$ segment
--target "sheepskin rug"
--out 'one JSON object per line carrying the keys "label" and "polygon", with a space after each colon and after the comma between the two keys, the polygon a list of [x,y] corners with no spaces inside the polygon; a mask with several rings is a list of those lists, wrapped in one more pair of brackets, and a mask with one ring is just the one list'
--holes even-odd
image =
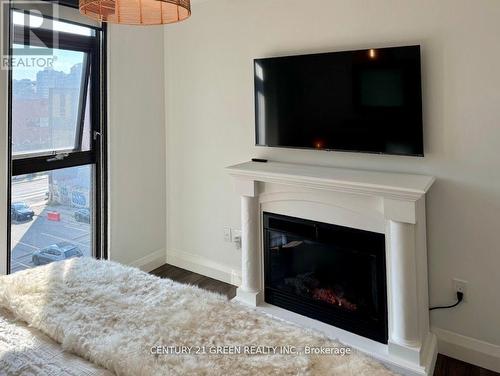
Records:
{"label": "sheepskin rug", "polygon": [[[307,346],[329,348],[342,346],[320,335],[264,315],[242,305],[230,302],[223,296],[166,279],[161,279],[136,269],[107,261],[100,261],[89,258],[76,258],[31,269],[0,277],[0,306],[9,310],[17,318],[40,330],[62,345],[63,349],[78,355],[119,375],[354,375],[378,376],[393,374],[378,362],[354,351],[347,355],[307,355],[301,351]],[[299,351],[294,354],[265,354],[258,351],[264,346],[295,346]],[[256,349],[238,354],[227,354],[234,349]],[[184,348],[184,354],[171,354],[169,349],[176,351]]]}
{"label": "sheepskin rug", "polygon": [[8,310],[0,308],[0,375],[5,376],[53,376],[57,375],[72,376],[113,376],[113,373],[95,365],[78,356],[65,352],[58,343],[36,329],[28,327],[26,323],[18,321]]}

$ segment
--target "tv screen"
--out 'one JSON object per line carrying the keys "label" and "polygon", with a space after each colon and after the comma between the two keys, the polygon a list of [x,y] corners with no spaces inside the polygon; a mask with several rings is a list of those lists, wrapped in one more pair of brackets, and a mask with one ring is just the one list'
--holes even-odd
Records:
{"label": "tv screen", "polygon": [[406,46],[407,47],[386,48],[260,59],[254,61],[255,80],[256,144],[263,146],[300,148],[423,156],[422,102],[421,93],[420,46]]}

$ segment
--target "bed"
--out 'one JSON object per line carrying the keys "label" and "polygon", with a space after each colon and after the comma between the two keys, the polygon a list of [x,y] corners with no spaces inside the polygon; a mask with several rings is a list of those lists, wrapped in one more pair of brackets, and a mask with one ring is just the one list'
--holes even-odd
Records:
{"label": "bed", "polygon": [[[193,375],[294,375],[355,375],[384,376],[394,374],[379,362],[322,335],[260,313],[253,309],[230,301],[224,296],[155,276],[114,262],[97,260],[90,258],[76,258],[41,266],[0,277],[0,368],[3,375],[128,375],[132,376]],[[329,349],[329,355],[314,354],[305,352],[305,348]]]}
{"label": "bed", "polygon": [[0,374],[8,376],[18,376],[22,375],[45,376],[65,375],[72,376],[111,376],[114,374],[76,355],[64,351],[59,344],[38,330],[30,327],[24,322],[15,319],[12,313],[4,309],[0,309]]}

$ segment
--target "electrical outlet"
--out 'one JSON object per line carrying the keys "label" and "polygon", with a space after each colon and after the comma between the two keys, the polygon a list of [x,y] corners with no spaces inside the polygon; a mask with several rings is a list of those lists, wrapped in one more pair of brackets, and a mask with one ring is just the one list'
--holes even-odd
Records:
{"label": "electrical outlet", "polygon": [[231,232],[232,236],[232,240],[235,244],[238,250],[239,249],[241,248],[241,240],[242,242],[241,235],[241,230],[236,229],[232,229]]}
{"label": "electrical outlet", "polygon": [[231,232],[231,228],[227,227],[225,227],[224,230],[224,241],[227,242],[231,242],[232,240]]}
{"label": "electrical outlet", "polygon": [[454,280],[453,278],[454,291],[457,292],[461,292],[463,295],[463,301],[465,302],[467,299],[467,286],[468,282],[460,279],[455,278]]}

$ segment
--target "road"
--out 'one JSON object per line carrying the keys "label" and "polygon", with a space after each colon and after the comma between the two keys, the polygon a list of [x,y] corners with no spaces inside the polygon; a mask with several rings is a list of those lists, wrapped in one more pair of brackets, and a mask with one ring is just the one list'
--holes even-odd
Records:
{"label": "road", "polygon": [[[33,252],[59,242],[68,242],[77,245],[85,255],[90,256],[92,241],[91,228],[90,224],[75,221],[74,216],[75,207],[60,205],[49,205],[46,199],[46,192],[48,192],[48,175],[28,181],[14,181],[12,189],[12,202],[22,201],[31,206],[35,213],[33,220],[20,223],[12,220],[11,235],[12,252],[11,257],[11,273],[34,266],[31,260]],[[58,211],[62,219],[58,222],[48,220],[47,213],[51,211]]]}

